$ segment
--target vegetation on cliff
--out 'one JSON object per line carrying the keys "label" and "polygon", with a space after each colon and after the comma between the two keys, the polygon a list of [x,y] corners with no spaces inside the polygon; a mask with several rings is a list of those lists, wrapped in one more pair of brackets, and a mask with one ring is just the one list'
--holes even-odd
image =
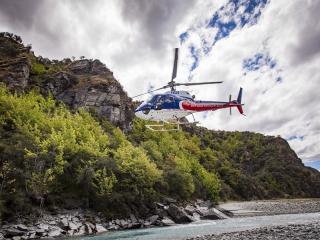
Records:
{"label": "vegetation on cliff", "polygon": [[[130,137],[135,144],[130,142],[120,129],[116,128],[105,120],[99,122],[83,109],[72,114],[63,104],[57,102],[50,97],[46,99],[34,91],[22,95],[10,94],[4,86],[0,87],[0,176],[1,184],[0,195],[2,215],[7,216],[32,210],[32,206],[51,207],[55,206],[64,207],[78,207],[91,208],[102,211],[108,214],[129,210],[130,206],[148,203],[164,195],[186,200],[192,197],[206,197],[217,201],[219,186],[219,181],[214,172],[208,172],[199,162],[199,157],[201,153],[199,146],[199,139],[182,132],[174,134],[165,133],[160,135],[149,132],[139,133],[142,123],[136,123],[134,130]],[[147,141],[138,141],[142,133]]]}

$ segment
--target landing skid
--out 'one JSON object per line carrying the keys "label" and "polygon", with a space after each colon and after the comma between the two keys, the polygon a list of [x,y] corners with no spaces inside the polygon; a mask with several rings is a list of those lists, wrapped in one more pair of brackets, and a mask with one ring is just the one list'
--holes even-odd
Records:
{"label": "landing skid", "polygon": [[[179,122],[181,121],[174,122],[160,121],[163,123],[159,124],[145,125],[146,127],[152,131],[164,132],[173,131],[178,131],[182,128],[179,127],[182,125],[195,125],[199,123],[195,121],[190,123],[191,122]],[[169,126],[171,127],[168,127]]]}

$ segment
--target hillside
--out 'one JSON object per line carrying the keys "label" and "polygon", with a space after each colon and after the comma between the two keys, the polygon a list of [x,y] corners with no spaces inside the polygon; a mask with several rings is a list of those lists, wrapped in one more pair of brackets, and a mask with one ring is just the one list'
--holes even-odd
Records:
{"label": "hillside", "polygon": [[255,133],[215,131],[197,127],[186,128],[179,132],[152,132],[144,127],[144,122],[134,118],[134,104],[127,94],[108,68],[98,60],[84,59],[76,60],[67,58],[60,61],[35,56],[30,46],[24,46],[19,36],[1,32],[0,37],[0,135],[0,214],[4,220],[21,215],[34,214],[39,208],[50,210],[58,208],[84,208],[99,211],[109,218],[116,216],[127,216],[131,213],[138,215],[146,215],[154,208],[153,202],[169,197],[176,199],[182,202],[197,198],[208,199],[214,201],[230,199],[261,199],[285,197],[320,197],[320,173],[312,168],[305,167],[284,139]]}

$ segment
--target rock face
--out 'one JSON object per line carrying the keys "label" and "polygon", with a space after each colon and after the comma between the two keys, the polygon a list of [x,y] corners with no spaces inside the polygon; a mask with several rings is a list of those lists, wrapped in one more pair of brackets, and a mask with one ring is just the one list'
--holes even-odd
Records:
{"label": "rock face", "polygon": [[0,36],[0,45],[2,46],[0,50],[0,80],[6,84],[10,90],[19,91],[26,91],[35,88],[40,88],[41,93],[47,95],[50,93],[58,100],[63,102],[72,109],[87,108],[103,118],[107,118],[112,123],[125,131],[130,130],[130,124],[134,116],[134,106],[131,99],[123,89],[119,82],[115,79],[112,72],[102,63],[98,60],[91,60],[85,59],[74,61],[52,61],[40,57],[36,58],[30,50],[20,43],[9,37]]}
{"label": "rock face", "polygon": [[9,89],[13,89],[21,91],[27,87],[29,76],[30,78],[31,62],[29,58],[28,59],[28,54],[29,50],[22,45],[17,43],[12,39],[4,37],[0,37],[0,80],[6,83]]}

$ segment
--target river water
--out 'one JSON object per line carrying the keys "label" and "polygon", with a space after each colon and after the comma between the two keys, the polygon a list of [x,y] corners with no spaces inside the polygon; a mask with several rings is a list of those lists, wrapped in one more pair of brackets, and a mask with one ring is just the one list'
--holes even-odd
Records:
{"label": "river water", "polygon": [[188,237],[192,237],[210,234],[214,234],[239,231],[247,230],[261,227],[294,224],[305,224],[320,220],[320,213],[306,213],[304,214],[290,214],[270,216],[261,216],[251,217],[233,218],[222,220],[201,221],[189,224],[171,226],[169,227],[159,227],[143,229],[126,230],[120,231],[108,232],[101,235],[74,238],[72,239],[91,240],[157,240],[172,239],[177,240],[184,239]]}

